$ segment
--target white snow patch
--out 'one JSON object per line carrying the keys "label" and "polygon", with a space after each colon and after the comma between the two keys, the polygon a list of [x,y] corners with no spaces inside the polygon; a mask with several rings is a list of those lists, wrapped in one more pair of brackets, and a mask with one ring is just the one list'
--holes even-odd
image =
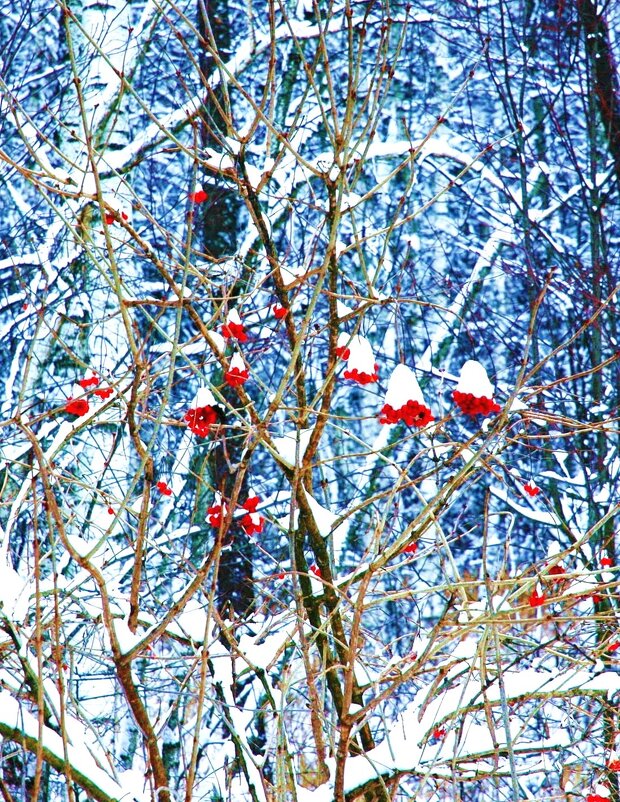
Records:
{"label": "white snow patch", "polygon": [[[355,311],[349,307],[339,300],[336,300],[336,305],[337,315],[339,319],[343,318],[353,313]],[[342,334],[339,336],[342,337]]]}
{"label": "white snow patch", "polygon": [[273,438],[273,444],[276,450],[283,460],[291,466],[300,465],[310,440],[312,429],[303,429],[284,434],[282,437]]}
{"label": "white snow patch", "polygon": [[[104,539],[98,541],[94,540],[89,542],[79,536],[67,533],[66,537],[70,547],[82,558],[87,558],[97,564],[103,563],[102,555],[97,555],[101,548],[105,543]],[[106,512],[107,517],[112,518]]]}
{"label": "white snow patch", "polygon": [[388,387],[385,398],[385,403],[389,405],[395,410],[399,409],[407,404],[411,400],[416,402],[425,407],[426,405],[420,386],[412,369],[403,364],[399,364],[394,369],[388,382]]}
{"label": "white snow patch", "polygon": [[308,267],[303,265],[298,267],[286,267],[280,264],[278,267],[281,278],[285,288],[286,288],[295,283],[308,272]]}
{"label": "white snow patch", "polygon": [[316,524],[321,536],[325,537],[332,536],[332,541],[335,559],[338,563],[349,529],[349,519],[346,517],[344,521],[334,528],[335,522],[340,517],[324,507],[309,493],[305,492],[306,497]]}
{"label": "white snow patch", "polygon": [[[95,785],[106,795],[115,800],[127,799],[128,795],[125,788],[120,785],[97,764],[86,748],[69,742],[66,746],[66,750],[73,774],[77,779],[86,778]],[[23,733],[28,737],[39,741],[39,721],[6,691],[0,691],[0,718],[7,727]],[[41,731],[41,740],[43,747],[53,754],[61,764],[65,762],[65,746],[60,736],[43,724]],[[146,802],[150,795],[138,791],[135,785],[131,790],[132,795],[140,802]],[[72,738],[77,742],[82,732],[71,733]]]}
{"label": "white snow patch", "polygon": [[241,355],[237,351],[232,357],[230,361],[230,369],[237,369],[240,371],[246,371],[246,366]]}
{"label": "white snow patch", "polygon": [[30,580],[22,578],[8,563],[7,557],[0,557],[0,605],[2,614],[12,620],[21,622],[25,617],[29,608],[30,588]]}
{"label": "white snow patch", "polygon": [[219,333],[215,331],[209,331],[209,335],[211,339],[216,350],[221,354],[226,350],[226,341],[224,337]]}
{"label": "white snow patch", "polygon": [[371,375],[375,373],[375,359],[371,344],[363,335],[354,335],[349,344],[350,355],[347,361],[347,366],[348,370],[356,370],[360,373],[370,374]]}
{"label": "white snow patch", "polygon": [[505,488],[493,485],[491,489],[492,494],[506,503],[514,510],[530,520],[536,521],[547,526],[558,527],[562,527],[562,522],[554,513],[522,506],[516,503],[509,495]]}
{"label": "white snow patch", "polygon": [[523,411],[528,409],[528,406],[521,401],[516,397],[512,401],[509,410],[511,412],[518,412]]}
{"label": "white snow patch", "polygon": [[218,405],[215,397],[209,388],[205,387],[200,387],[197,392],[195,397],[190,406],[191,409],[196,409],[204,407]]}
{"label": "white snow patch", "polygon": [[492,399],[494,391],[494,386],[489,380],[485,369],[477,360],[467,360],[462,367],[456,389],[458,392],[470,394],[477,398],[482,397]]}
{"label": "white snow patch", "polygon": [[235,307],[228,312],[227,319],[227,323],[230,324],[230,323],[238,325],[243,325],[238,311]]}
{"label": "white snow patch", "polygon": [[113,621],[115,634],[118,641],[121,652],[125,654],[129,652],[142,641],[142,636],[135,633],[132,633],[127,624],[126,619],[116,618]]}
{"label": "white snow patch", "polygon": [[351,335],[347,332],[341,332],[338,337],[337,344],[337,348],[347,348],[351,339]]}

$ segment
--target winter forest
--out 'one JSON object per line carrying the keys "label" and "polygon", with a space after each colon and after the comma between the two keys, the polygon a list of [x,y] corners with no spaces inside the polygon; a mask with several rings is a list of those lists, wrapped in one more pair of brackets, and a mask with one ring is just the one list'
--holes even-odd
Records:
{"label": "winter forest", "polygon": [[505,802],[620,802],[620,579],[615,528],[620,515],[620,7],[608,0],[0,0],[0,394],[0,791],[3,802]]}

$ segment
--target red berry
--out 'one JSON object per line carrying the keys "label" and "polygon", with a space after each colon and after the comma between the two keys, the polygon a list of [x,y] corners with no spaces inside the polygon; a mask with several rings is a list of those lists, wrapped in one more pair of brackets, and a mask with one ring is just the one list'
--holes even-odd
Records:
{"label": "red berry", "polygon": [[208,194],[202,189],[189,194],[189,198],[191,202],[197,203],[201,203],[207,200]]}
{"label": "red berry", "polygon": [[81,417],[89,412],[89,405],[87,400],[83,398],[73,399],[69,398],[65,405],[65,411],[69,414],[71,414],[77,417]]}
{"label": "red berry", "polygon": [[544,594],[540,594],[536,591],[533,591],[528,598],[529,604],[531,607],[535,607],[540,606],[545,604],[546,598]]}

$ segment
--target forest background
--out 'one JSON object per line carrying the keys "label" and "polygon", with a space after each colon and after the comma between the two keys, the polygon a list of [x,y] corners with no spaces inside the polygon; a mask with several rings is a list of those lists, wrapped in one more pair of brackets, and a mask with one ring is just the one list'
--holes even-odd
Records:
{"label": "forest background", "polygon": [[620,657],[616,524],[620,501],[618,330],[620,142],[620,16],[614,3],[589,0],[242,1],[4,0],[0,7],[0,329],[2,338],[0,460],[0,793],[11,800],[342,802],[519,800],[618,801]]}

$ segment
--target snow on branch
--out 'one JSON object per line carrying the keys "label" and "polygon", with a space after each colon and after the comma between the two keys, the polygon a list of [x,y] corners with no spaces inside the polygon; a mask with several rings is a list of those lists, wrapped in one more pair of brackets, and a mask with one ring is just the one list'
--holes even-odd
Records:
{"label": "snow on branch", "polygon": [[9,739],[22,746],[35,755],[42,752],[44,760],[61,774],[68,776],[98,802],[146,802],[151,796],[146,794],[137,795],[135,786],[131,791],[125,788],[97,764],[84,748],[73,743],[64,743],[62,738],[47,726],[42,726],[40,739],[39,720],[6,691],[0,691],[0,733],[5,739]]}

